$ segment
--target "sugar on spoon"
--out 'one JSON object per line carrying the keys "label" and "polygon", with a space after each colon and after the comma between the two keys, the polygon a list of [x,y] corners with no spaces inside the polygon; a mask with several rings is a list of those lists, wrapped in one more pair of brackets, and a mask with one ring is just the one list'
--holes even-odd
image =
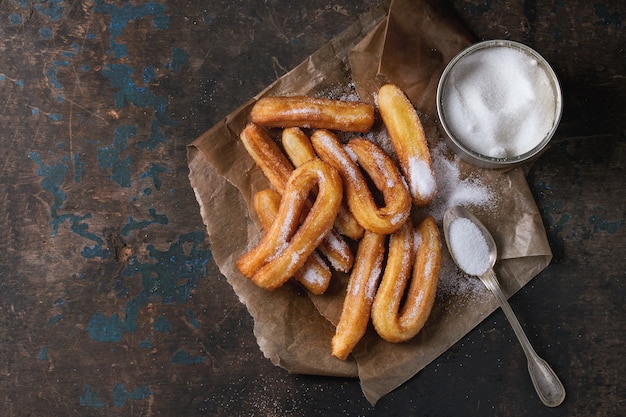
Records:
{"label": "sugar on spoon", "polygon": [[558,377],[549,365],[541,358],[537,354],[531,345],[501,289],[493,268],[497,258],[497,249],[494,239],[487,229],[470,211],[459,206],[453,206],[445,214],[443,220],[443,227],[448,249],[457,266],[469,275],[478,276],[484,284],[495,296],[512,327],[522,347],[527,359],[529,373],[535,389],[542,403],[549,407],[555,407],[561,404],[565,397],[565,389]]}

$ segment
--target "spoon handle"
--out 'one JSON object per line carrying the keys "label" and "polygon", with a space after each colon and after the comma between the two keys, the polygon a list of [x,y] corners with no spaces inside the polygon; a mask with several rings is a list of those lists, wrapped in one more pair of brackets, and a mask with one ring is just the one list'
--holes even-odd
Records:
{"label": "spoon handle", "polygon": [[541,358],[537,354],[530,343],[519,322],[502,291],[498,282],[497,278],[493,269],[489,269],[485,274],[480,277],[486,287],[494,294],[511,325],[522,347],[527,359],[529,372],[532,382],[539,397],[543,404],[549,407],[555,407],[561,404],[565,397],[565,391],[564,387],[556,374],[548,364]]}

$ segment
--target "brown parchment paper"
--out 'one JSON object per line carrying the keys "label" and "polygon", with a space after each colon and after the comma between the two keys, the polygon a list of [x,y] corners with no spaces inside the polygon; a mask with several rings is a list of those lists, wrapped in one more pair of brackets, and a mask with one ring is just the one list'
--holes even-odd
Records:
{"label": "brown parchment paper", "polygon": [[[354,89],[361,99],[375,104],[375,93],[383,82],[394,82],[405,90],[419,111],[431,148],[440,146],[440,136],[436,122],[435,97],[438,79],[446,64],[455,54],[471,43],[471,37],[457,20],[434,2],[425,1],[393,0],[388,10],[376,9],[366,15],[335,39],[194,141],[188,148],[189,175],[211,242],[216,263],[254,319],[254,332],[261,350],[272,363],[295,373],[359,378],[364,395],[373,405],[384,395],[401,385],[459,340],[497,308],[496,300],[477,280],[461,275],[453,264],[445,248],[440,283],[434,308],[423,330],[410,342],[398,344],[385,343],[370,329],[347,361],[341,361],[330,355],[330,344],[341,310],[347,278],[346,274],[335,274],[330,289],[323,296],[308,296],[295,285],[288,284],[274,291],[263,290],[239,274],[235,265],[237,259],[259,240],[260,230],[249,204],[254,192],[267,187],[268,183],[240,143],[238,136],[248,120],[249,109],[259,97],[266,95],[291,94],[345,94],[346,89]],[[549,264],[552,256],[540,216],[521,169],[506,172],[475,168],[449,155],[463,177],[477,178],[497,195],[490,208],[477,207],[475,213],[493,233],[499,249],[499,258],[496,268],[505,293],[510,296],[521,288]]]}

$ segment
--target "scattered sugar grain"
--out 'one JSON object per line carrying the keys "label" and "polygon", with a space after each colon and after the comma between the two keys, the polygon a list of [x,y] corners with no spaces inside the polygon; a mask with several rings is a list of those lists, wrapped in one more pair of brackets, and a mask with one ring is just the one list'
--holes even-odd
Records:
{"label": "scattered sugar grain", "polygon": [[448,261],[442,261],[437,291],[437,298],[443,302],[451,299],[455,299],[457,304],[463,303],[471,306],[486,297],[487,291],[485,287],[478,278],[464,274],[448,256]]}

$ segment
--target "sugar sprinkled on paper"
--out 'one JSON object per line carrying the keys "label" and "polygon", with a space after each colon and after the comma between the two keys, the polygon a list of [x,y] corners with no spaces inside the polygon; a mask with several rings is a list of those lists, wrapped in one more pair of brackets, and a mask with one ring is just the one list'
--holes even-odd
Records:
{"label": "sugar sprinkled on paper", "polygon": [[437,192],[434,199],[428,208],[429,211],[437,221],[441,220],[445,212],[451,207],[457,205],[489,208],[495,203],[496,197],[492,190],[477,177],[472,177],[462,178],[458,165],[454,159],[450,160],[445,155],[447,148],[444,142],[440,142],[435,148],[431,150],[432,163],[437,183]]}

